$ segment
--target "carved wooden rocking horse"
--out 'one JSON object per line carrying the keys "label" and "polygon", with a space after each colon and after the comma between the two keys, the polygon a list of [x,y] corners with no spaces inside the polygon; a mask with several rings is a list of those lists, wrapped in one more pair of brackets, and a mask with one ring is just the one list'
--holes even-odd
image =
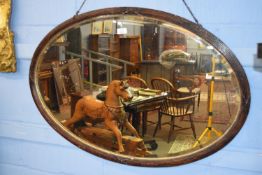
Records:
{"label": "carved wooden rocking horse", "polygon": [[104,121],[106,127],[111,130],[114,134],[117,140],[118,146],[118,152],[124,152],[125,150],[123,146],[122,139],[122,134],[118,126],[124,126],[134,135],[139,138],[140,138],[138,133],[134,127],[130,124],[126,117],[124,109],[120,99],[122,98],[125,101],[132,100],[132,95],[127,91],[128,85],[125,81],[113,80],[108,86],[106,93],[106,99],[104,102],[96,99],[90,96],[86,96],[82,98],[77,102],[73,116],[68,120],[64,124],[64,126],[69,127],[73,124],[81,120],[86,116],[90,117],[92,121],[93,120],[99,120]]}

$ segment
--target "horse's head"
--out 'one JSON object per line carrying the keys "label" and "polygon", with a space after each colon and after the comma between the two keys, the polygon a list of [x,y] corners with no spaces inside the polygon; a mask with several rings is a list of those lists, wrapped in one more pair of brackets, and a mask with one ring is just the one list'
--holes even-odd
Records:
{"label": "horse's head", "polygon": [[131,93],[129,92],[128,88],[129,86],[127,82],[125,81],[115,81],[114,83],[115,87],[114,85],[114,91],[116,95],[121,97],[124,101],[130,101],[133,97]]}

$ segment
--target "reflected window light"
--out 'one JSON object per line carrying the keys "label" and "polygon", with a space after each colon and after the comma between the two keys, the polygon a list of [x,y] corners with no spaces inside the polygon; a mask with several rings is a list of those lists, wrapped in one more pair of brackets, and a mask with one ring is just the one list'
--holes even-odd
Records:
{"label": "reflected window light", "polygon": [[196,38],[195,39],[193,38],[195,42],[201,45],[201,46],[205,44],[200,40],[202,39]]}
{"label": "reflected window light", "polygon": [[213,50],[214,48],[214,47],[210,45],[209,44],[206,48],[210,50]]}
{"label": "reflected window light", "polygon": [[193,37],[192,39],[197,43],[199,48],[205,48],[205,45],[200,38],[196,37],[196,38]]}
{"label": "reflected window light", "polygon": [[125,25],[138,26],[144,26],[144,23],[140,23],[132,21],[125,21],[121,23],[123,24],[121,25]]}
{"label": "reflected window light", "polygon": [[118,28],[117,30],[117,34],[127,34],[127,28]]}
{"label": "reflected window light", "polygon": [[121,27],[123,26],[123,23],[121,22],[117,22],[117,25]]}

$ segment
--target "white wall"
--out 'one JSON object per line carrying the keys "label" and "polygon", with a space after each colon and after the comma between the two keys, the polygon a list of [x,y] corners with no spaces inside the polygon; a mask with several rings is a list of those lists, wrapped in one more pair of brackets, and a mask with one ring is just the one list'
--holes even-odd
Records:
{"label": "white wall", "polygon": [[[258,42],[262,42],[262,1],[258,0],[249,1],[245,0],[209,0],[187,1],[204,27],[217,36],[229,46],[239,59],[243,66],[250,82],[252,99],[249,116],[243,128],[233,141],[220,151],[202,160],[181,166],[164,168],[148,168],[128,166],[104,160],[81,150],[70,143],[54,131],[41,116],[34,103],[31,95],[28,80],[29,65],[35,49],[43,37],[55,26],[74,15],[83,0],[13,0],[13,9],[11,27],[15,34],[15,45],[17,61],[17,73],[0,73],[0,175],[71,175],[92,174],[101,175],[110,174],[119,175],[148,174],[152,175],[156,174],[203,175],[228,175],[255,175],[262,174],[262,140],[260,135],[262,131],[262,110],[261,105],[262,93],[262,60],[256,60],[256,46]],[[134,1],[128,0],[102,0],[96,1],[88,0],[82,11],[83,12],[106,7],[125,6],[133,6],[151,8],[170,12],[186,18],[193,20],[183,5],[181,0],[138,0]]]}

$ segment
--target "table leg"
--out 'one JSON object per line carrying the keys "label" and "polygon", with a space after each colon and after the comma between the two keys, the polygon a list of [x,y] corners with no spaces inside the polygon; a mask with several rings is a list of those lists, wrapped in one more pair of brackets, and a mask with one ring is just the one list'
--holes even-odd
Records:
{"label": "table leg", "polygon": [[133,126],[137,131],[139,133],[140,119],[140,113],[138,112],[133,112],[132,115],[132,124]]}
{"label": "table leg", "polygon": [[144,138],[145,133],[146,135],[147,129],[147,112],[142,112],[142,135]]}

